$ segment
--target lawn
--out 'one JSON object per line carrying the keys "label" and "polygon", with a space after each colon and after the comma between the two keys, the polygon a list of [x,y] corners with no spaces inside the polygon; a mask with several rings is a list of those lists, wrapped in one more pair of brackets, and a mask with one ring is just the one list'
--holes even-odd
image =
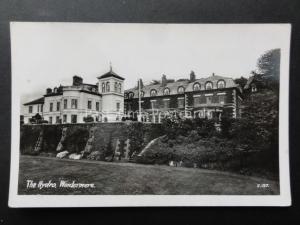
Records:
{"label": "lawn", "polygon": [[[122,195],[129,194],[134,195],[139,194],[194,195],[198,194],[203,195],[268,195],[279,194],[279,186],[277,182],[271,181],[265,179],[245,176],[224,172],[200,169],[173,167],[154,165],[147,165],[128,163],[112,163],[97,161],[82,160],[78,161],[65,159],[50,158],[34,156],[21,156],[20,161],[19,186],[19,194],[38,194],[55,195],[70,194],[87,195],[107,195],[111,194]],[[37,183],[40,181],[46,182],[50,181],[57,184],[56,188],[51,187],[39,189],[40,188],[27,188],[27,180],[32,180]],[[59,187],[61,180],[71,183],[94,184],[94,187],[82,188]]]}

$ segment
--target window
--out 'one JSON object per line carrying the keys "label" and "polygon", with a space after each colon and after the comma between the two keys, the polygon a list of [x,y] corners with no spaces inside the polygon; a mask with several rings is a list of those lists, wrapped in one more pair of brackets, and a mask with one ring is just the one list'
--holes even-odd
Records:
{"label": "window", "polygon": [[63,123],[67,123],[67,115],[63,115]]}
{"label": "window", "polygon": [[223,80],[219,80],[217,83],[217,85],[218,89],[225,88],[225,81]]}
{"label": "window", "polygon": [[197,106],[201,104],[201,100],[200,96],[194,96],[194,106]]}
{"label": "window", "polygon": [[68,103],[67,99],[64,99],[63,104],[64,102],[64,109],[67,109],[67,101]]}
{"label": "window", "polygon": [[131,91],[128,95],[129,98],[133,98],[134,97],[134,93],[132,92]]}
{"label": "window", "polygon": [[151,107],[152,109],[156,109],[157,107],[157,101],[155,100],[151,100]]}
{"label": "window", "polygon": [[157,95],[157,91],[154,89],[153,88],[150,92],[150,96],[152,97]]}
{"label": "window", "polygon": [[144,97],[144,91],[141,91],[140,93],[141,97]]}
{"label": "window", "polygon": [[99,103],[100,102],[96,102],[96,110],[99,111],[100,110]]}
{"label": "window", "polygon": [[40,109],[42,113],[43,111],[43,105],[41,105],[41,109]]}
{"label": "window", "polygon": [[50,103],[50,112],[54,111],[53,110],[53,103]]}
{"label": "window", "polygon": [[122,93],[122,87],[121,83],[119,83],[118,88],[119,93]]}
{"label": "window", "polygon": [[105,91],[105,83],[103,81],[102,86],[102,93],[106,92]]}
{"label": "window", "polygon": [[210,90],[213,89],[213,85],[212,82],[208,81],[210,82],[206,82],[205,87],[206,90]]}
{"label": "window", "polygon": [[178,94],[183,94],[185,90],[184,87],[180,86],[178,89]]}
{"label": "window", "polygon": [[110,82],[106,82],[106,92],[110,92]]}
{"label": "window", "polygon": [[57,102],[57,111],[60,111],[60,102]]}
{"label": "window", "polygon": [[120,109],[120,102],[117,102],[116,105],[116,110],[119,111]]}
{"label": "window", "polygon": [[163,99],[163,104],[165,109],[168,109],[170,105],[170,99]]}
{"label": "window", "polygon": [[73,109],[77,109],[77,99],[72,99],[71,102],[71,108]]}
{"label": "window", "polygon": [[49,123],[52,124],[52,117],[49,117]]}
{"label": "window", "polygon": [[32,113],[33,111],[33,106],[29,106],[29,113]]}
{"label": "window", "polygon": [[212,96],[206,96],[206,100],[207,104],[211,104],[212,102]]}
{"label": "window", "polygon": [[88,109],[92,109],[92,101],[89,100],[88,103],[87,107],[88,105]]}
{"label": "window", "polygon": [[193,90],[195,91],[199,91],[200,89],[200,84],[199,83],[195,83],[193,86]]}
{"label": "window", "polygon": [[77,115],[71,115],[71,123],[77,123]]}
{"label": "window", "polygon": [[164,95],[170,95],[170,89],[169,88],[165,88],[163,92]]}
{"label": "window", "polygon": [[184,98],[178,98],[177,100],[178,108],[184,108]]}
{"label": "window", "polygon": [[255,84],[252,84],[251,87],[251,91],[253,92],[257,92],[257,88]]}
{"label": "window", "polygon": [[56,122],[57,124],[60,123],[60,117],[58,116],[56,116]]}
{"label": "window", "polygon": [[219,95],[219,103],[224,104],[225,102],[225,96],[223,95]]}
{"label": "window", "polygon": [[114,91],[117,92],[118,92],[118,83],[116,81],[114,84]]}

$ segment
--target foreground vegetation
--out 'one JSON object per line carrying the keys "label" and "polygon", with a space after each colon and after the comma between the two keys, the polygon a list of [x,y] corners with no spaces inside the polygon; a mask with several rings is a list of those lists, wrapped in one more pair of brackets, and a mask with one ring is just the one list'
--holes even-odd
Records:
{"label": "foreground vegetation", "polygon": [[[279,187],[278,183],[264,179],[237,175],[229,173],[208,170],[162,166],[143,165],[127,163],[112,163],[97,161],[91,161],[85,160],[75,161],[64,159],[50,158],[35,156],[21,156],[20,161],[19,188],[19,194],[77,195],[88,195],[130,194],[134,195],[139,194],[167,194],[174,195],[182,194],[193,195],[197,194],[204,195],[266,195],[279,194]],[[68,188],[45,188],[41,189],[35,188],[26,188],[26,180],[30,179],[36,182],[42,181],[47,182],[50,180],[58,183],[62,180],[70,182],[74,181],[77,183],[93,183],[95,188],[80,189]],[[258,188],[257,184],[269,184],[268,188]]]}

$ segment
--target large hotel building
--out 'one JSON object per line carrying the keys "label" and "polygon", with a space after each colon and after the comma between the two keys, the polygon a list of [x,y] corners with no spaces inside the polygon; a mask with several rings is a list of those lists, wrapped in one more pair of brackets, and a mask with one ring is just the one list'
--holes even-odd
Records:
{"label": "large hotel building", "polygon": [[60,86],[52,89],[48,88],[44,96],[35,100],[25,103],[24,122],[30,124],[30,118],[38,114],[50,124],[57,123],[83,123],[87,117],[92,117],[94,122],[115,122],[127,118],[135,119],[139,118],[145,122],[159,123],[163,117],[170,115],[177,115],[181,117],[196,117],[212,119],[213,118],[221,118],[222,113],[227,112],[231,117],[236,118],[241,116],[242,90],[240,86],[236,84],[232,78],[220,76],[213,74],[209,77],[197,79],[195,74],[191,71],[189,79],[170,80],[163,74],[161,81],[157,81],[147,85],[143,85],[142,80],[139,81],[137,86],[131,89],[124,90],[124,78],[115,73],[110,68],[110,71],[98,77],[98,82],[95,84],[85,84],[80,76],[74,76],[72,85],[68,86]]}

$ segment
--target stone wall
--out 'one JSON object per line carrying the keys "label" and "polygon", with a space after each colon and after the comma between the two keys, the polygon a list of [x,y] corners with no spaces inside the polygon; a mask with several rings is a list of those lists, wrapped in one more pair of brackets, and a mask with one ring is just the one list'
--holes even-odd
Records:
{"label": "stone wall", "polygon": [[[109,144],[115,151],[117,143],[124,142],[131,138],[128,131],[132,129],[134,121],[129,123],[96,123],[74,124],[68,124],[50,125],[46,124],[40,125],[25,125],[21,126],[20,145],[20,150],[21,154],[29,154],[36,155],[42,152],[49,153],[57,153],[63,151],[68,151],[71,153],[79,153],[86,150],[89,144],[88,152],[97,151],[104,151]],[[142,124],[144,140],[144,145],[161,134],[160,124]],[[37,151],[35,147],[41,133],[43,137],[39,150]],[[62,139],[64,128],[65,135]]]}

